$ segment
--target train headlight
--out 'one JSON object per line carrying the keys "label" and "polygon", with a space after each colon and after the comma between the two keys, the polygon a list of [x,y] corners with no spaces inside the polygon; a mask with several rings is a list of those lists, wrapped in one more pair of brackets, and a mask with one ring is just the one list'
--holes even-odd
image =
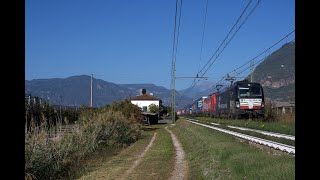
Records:
{"label": "train headlight", "polygon": [[262,107],[264,107],[264,103],[262,101],[261,106]]}
{"label": "train headlight", "polygon": [[236,107],[239,108],[240,106],[239,102],[236,102]]}

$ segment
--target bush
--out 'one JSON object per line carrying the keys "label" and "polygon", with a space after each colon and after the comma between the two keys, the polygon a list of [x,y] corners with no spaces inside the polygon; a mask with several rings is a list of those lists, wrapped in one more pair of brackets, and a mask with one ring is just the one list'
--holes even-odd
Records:
{"label": "bush", "polygon": [[139,107],[133,104],[128,100],[124,100],[124,101],[117,102],[113,102],[110,106],[110,107],[105,108],[108,110],[109,109],[113,111],[117,111],[122,112],[125,117],[129,119],[131,118],[132,119],[136,120],[136,121],[141,123],[142,122],[141,115],[141,111]]}
{"label": "bush", "polygon": [[[130,105],[125,102],[122,104],[116,104],[111,108],[97,110],[92,112],[86,108],[82,108],[81,110],[77,129],[69,134],[66,133],[54,138],[50,138],[50,131],[46,126],[46,125],[38,127],[33,125],[30,131],[26,131],[25,138],[25,179],[57,179],[66,177],[71,166],[75,165],[85,156],[103,147],[120,146],[126,145],[136,141],[141,137],[140,124],[135,117],[136,109]],[[126,114],[121,111],[126,109]],[[120,107],[124,104],[124,108]],[[112,110],[113,108],[117,110]]]}
{"label": "bush", "polygon": [[272,108],[272,104],[270,102],[266,102],[265,105],[265,111],[264,120],[266,121],[273,122],[271,121],[276,121],[277,117],[276,119],[277,115],[276,113]]}
{"label": "bush", "polygon": [[158,108],[160,107],[154,104],[150,104],[152,105],[149,105],[150,112],[154,113],[158,113],[160,109]]}

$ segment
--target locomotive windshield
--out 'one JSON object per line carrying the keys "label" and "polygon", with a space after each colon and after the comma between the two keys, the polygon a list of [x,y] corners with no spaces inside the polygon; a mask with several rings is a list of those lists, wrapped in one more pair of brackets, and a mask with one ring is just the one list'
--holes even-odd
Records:
{"label": "locomotive windshield", "polygon": [[258,86],[257,88],[257,86],[253,86],[252,88],[251,86],[251,95],[254,96],[261,96],[262,95],[261,90],[262,89]]}
{"label": "locomotive windshield", "polygon": [[258,86],[251,84],[251,85],[250,87],[250,83],[247,87],[239,87],[239,97],[245,97],[254,96],[254,97],[258,96],[262,96],[262,93],[261,88],[262,87]]}
{"label": "locomotive windshield", "polygon": [[250,96],[249,88],[247,88],[239,87],[239,93],[240,97],[246,96]]}

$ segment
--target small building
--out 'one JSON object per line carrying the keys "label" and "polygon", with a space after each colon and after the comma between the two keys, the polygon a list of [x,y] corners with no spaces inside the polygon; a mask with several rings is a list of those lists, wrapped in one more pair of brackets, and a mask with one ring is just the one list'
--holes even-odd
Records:
{"label": "small building", "polygon": [[150,112],[149,105],[153,104],[159,107],[161,106],[161,102],[163,102],[158,98],[154,96],[146,94],[146,90],[142,88],[139,96],[133,97],[130,99],[131,103],[136,105],[141,108],[143,112]]}
{"label": "small building", "polygon": [[277,102],[274,107],[276,110],[277,114],[279,114],[294,113],[295,111],[295,102]]}

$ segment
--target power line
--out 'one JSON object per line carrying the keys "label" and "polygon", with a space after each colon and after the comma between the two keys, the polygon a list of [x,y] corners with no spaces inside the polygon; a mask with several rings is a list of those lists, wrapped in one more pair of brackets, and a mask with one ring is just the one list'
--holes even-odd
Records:
{"label": "power line", "polygon": [[[175,47],[176,39],[176,28],[177,14],[178,4],[178,0],[176,0],[175,14],[174,23],[173,41],[172,52],[172,63],[171,61],[172,66],[170,67],[172,67],[171,74],[171,84],[170,86],[172,90],[173,88],[173,80],[172,78],[174,70],[174,61],[175,49],[176,45]],[[172,94],[171,98],[172,99],[173,96]],[[172,101],[171,99],[171,104],[172,103],[173,99]]]}
{"label": "power line", "polygon": [[[202,74],[205,75],[205,74],[209,69],[212,65],[217,59],[223,51],[228,44],[229,44],[236,34],[247,20],[249,17],[253,12],[259,4],[261,1],[262,0],[259,0],[255,6],[248,15],[244,21],[239,27],[228,42],[226,44],[217,56],[211,63],[204,73]],[[214,55],[210,58],[210,60],[212,59]]]}
{"label": "power line", "polygon": [[175,48],[174,63],[176,63],[176,56],[178,49],[177,51],[178,47],[179,38],[180,26],[181,15],[182,7],[182,0],[180,0],[180,7],[179,11],[178,24],[177,37],[176,41],[177,41],[175,45],[176,47]]}
{"label": "power line", "polygon": [[[206,67],[210,62],[212,59],[220,49],[221,47],[225,42],[229,36],[240,20],[251,3],[253,1],[251,0],[249,2],[239,17],[236,22],[231,29],[223,41],[219,46],[217,50],[215,52],[203,67],[197,74],[201,73]],[[246,17],[243,23],[240,25],[231,38],[225,45],[218,55],[216,57],[211,63],[204,73],[200,76],[204,76],[205,74],[216,60],[223,51],[240,29],[247,20],[248,18],[253,12],[259,4],[260,4],[261,0],[258,0],[257,4],[255,6],[251,11]],[[194,79],[190,86],[181,96],[184,94],[188,93],[200,80],[199,80],[196,82],[195,83],[196,79]]]}
{"label": "power line", "polygon": [[240,20],[249,6],[251,4],[252,0],[250,0],[246,7],[245,8],[242,12],[241,14],[233,26],[230,30],[227,35],[217,49],[211,57],[203,67],[198,73],[198,74],[202,72],[206,66],[210,63],[211,60],[214,56],[219,50],[220,48],[227,39]]}
{"label": "power line", "polygon": [[[235,72],[237,73],[233,76],[236,78],[240,78],[238,77],[237,76],[241,74],[247,70],[251,67],[251,65],[246,68],[243,70],[239,72],[236,72],[236,70],[238,70],[251,62],[256,59],[269,50],[281,42],[293,33],[296,30],[293,30],[288,34],[272,45],[268,48],[262,52],[260,53],[252,59],[248,61],[239,67],[233,70],[226,74],[229,74]],[[270,54],[256,62],[252,64],[254,66],[258,64],[264,60],[272,54],[272,53]],[[216,84],[220,84],[225,79],[226,75],[222,77]],[[211,86],[210,88],[202,92],[201,93],[201,94],[211,90],[210,89],[214,86]],[[288,43],[290,43],[294,41],[294,38],[293,40]]]}
{"label": "power line", "polygon": [[262,52],[252,59],[246,62],[246,63],[239,67],[232,71],[235,71],[250,63],[250,62],[254,60],[263,54],[268,51],[275,46],[281,42],[289,36],[294,32],[295,32],[295,29],[292,31],[284,37],[275,43],[264,51]]}
{"label": "power line", "polygon": [[[178,22],[178,29],[177,26],[177,18],[178,4],[178,0],[176,0],[175,18],[174,29],[173,49],[172,58],[172,63],[171,80],[171,87],[172,91],[171,100],[172,113],[171,114],[172,121],[174,124],[175,120],[175,90],[175,73],[176,67],[175,69],[176,58],[178,43],[179,33],[181,16],[182,8],[182,0],[180,0],[180,4]],[[178,30],[175,29],[177,28]],[[177,37],[176,35],[177,33]]]}
{"label": "power line", "polygon": [[205,11],[204,22],[202,34],[201,46],[200,51],[200,58],[199,63],[198,70],[199,72],[201,62],[202,60],[202,53],[203,47],[204,37],[206,24],[207,14],[208,4],[208,0],[206,0],[206,6]]}

